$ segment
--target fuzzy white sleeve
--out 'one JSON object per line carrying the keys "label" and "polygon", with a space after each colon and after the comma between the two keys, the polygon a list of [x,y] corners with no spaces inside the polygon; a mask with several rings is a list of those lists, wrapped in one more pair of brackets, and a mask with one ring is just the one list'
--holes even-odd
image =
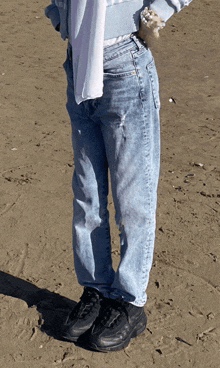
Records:
{"label": "fuzzy white sleeve", "polygon": [[149,9],[151,9],[161,18],[163,22],[165,22],[176,12],[182,11],[180,10],[183,8],[189,5],[189,3],[193,0],[154,0],[149,7]]}

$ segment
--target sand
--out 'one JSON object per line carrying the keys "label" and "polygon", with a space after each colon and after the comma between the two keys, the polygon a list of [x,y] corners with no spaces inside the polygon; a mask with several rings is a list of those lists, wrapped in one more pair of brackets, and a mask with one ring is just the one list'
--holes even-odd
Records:
{"label": "sand", "polygon": [[[160,80],[161,106],[161,135],[162,143],[160,183],[159,187],[155,252],[148,290],[148,301],[145,307],[148,318],[147,328],[142,335],[132,340],[126,349],[106,354],[88,351],[60,338],[60,326],[71,308],[79,299],[82,289],[77,283],[74,271],[71,242],[72,200],[71,180],[73,165],[69,118],[65,108],[66,96],[66,78],[62,65],[66,56],[66,44],[53,29],[43,11],[48,1],[1,1],[1,97],[0,219],[1,223],[0,264],[0,367],[5,368],[46,368],[51,367],[71,368],[126,368],[192,368],[218,368],[220,359],[220,168],[219,160],[220,152],[220,31],[219,26],[220,12],[218,0],[195,0],[187,7],[168,21],[153,49]],[[110,194],[109,205],[111,215],[113,258],[116,265],[119,259],[118,231],[114,223],[114,208]]]}

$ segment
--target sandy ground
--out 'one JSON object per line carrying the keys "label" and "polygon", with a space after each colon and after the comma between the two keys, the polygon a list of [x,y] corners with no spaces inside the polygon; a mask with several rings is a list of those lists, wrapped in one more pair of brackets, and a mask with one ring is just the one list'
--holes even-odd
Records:
{"label": "sandy ground", "polygon": [[[154,50],[154,54],[160,79],[162,144],[161,173],[158,197],[157,228],[154,262],[148,289],[148,301],[145,308],[149,320],[147,328],[141,336],[132,340],[125,350],[105,354],[88,351],[68,342],[62,341],[59,336],[59,327],[69,311],[81,295],[82,289],[76,282],[73,265],[71,239],[72,203],[71,179],[73,166],[69,119],[65,108],[66,94],[66,79],[62,65],[66,55],[66,44],[53,29],[43,12],[44,7],[48,4],[46,0],[30,1],[1,0],[0,12],[2,32],[0,81],[2,85],[1,94],[1,134],[0,217],[1,223],[0,264],[0,367],[5,368],[46,368],[50,367],[119,368],[175,368],[179,367],[218,368],[220,359],[220,187],[220,168],[219,164],[220,146],[220,34],[219,21],[220,17],[219,0],[194,0],[191,5],[169,20]],[[110,195],[109,204],[111,214],[113,258],[116,265],[119,259],[118,233],[114,221],[114,209]]]}

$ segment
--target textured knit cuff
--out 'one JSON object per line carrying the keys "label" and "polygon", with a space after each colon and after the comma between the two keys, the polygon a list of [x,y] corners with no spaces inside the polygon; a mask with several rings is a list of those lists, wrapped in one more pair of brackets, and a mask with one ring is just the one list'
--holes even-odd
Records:
{"label": "textured knit cuff", "polygon": [[59,11],[56,5],[52,4],[50,5],[49,6],[45,8],[45,13],[46,17],[50,19],[52,23],[53,27],[54,25],[55,30],[60,22],[60,16]]}

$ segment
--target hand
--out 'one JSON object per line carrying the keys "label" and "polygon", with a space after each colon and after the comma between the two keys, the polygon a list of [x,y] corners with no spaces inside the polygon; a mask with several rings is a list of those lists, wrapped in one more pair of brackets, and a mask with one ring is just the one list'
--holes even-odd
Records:
{"label": "hand", "polygon": [[150,11],[147,7],[141,12],[140,19],[140,27],[138,33],[139,37],[143,39],[145,43],[149,44],[149,40],[151,40],[159,37],[159,30],[163,28],[165,26],[164,25],[160,17],[151,10]]}

